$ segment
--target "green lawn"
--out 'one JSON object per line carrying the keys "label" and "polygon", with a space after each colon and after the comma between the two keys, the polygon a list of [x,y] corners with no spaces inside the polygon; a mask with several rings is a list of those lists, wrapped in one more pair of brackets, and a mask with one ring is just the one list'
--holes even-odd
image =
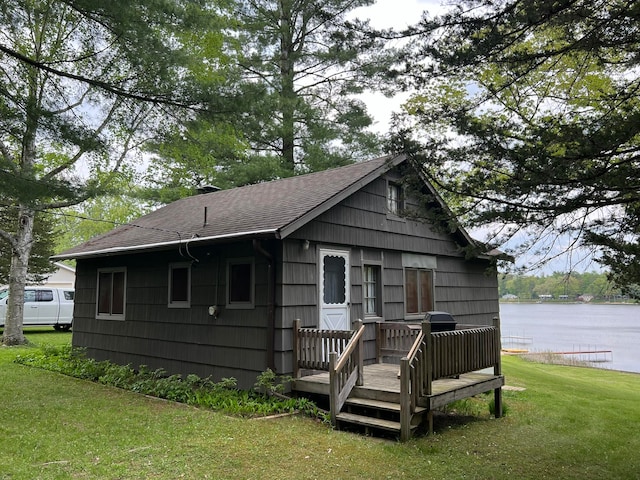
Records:
{"label": "green lawn", "polygon": [[[96,479],[257,478],[266,479],[425,478],[510,479],[567,479],[638,478],[640,470],[640,375],[581,368],[528,363],[513,357],[504,358],[504,370],[508,384],[527,388],[521,392],[503,392],[509,414],[498,421],[489,417],[487,396],[457,405],[472,416],[449,416],[436,418],[436,434],[402,443],[334,431],[322,423],[299,417],[246,420],[155,399],[15,364],[11,359],[29,347],[1,347],[0,352],[0,479]],[[71,334],[45,329],[28,330],[28,337],[35,344],[69,343]]]}

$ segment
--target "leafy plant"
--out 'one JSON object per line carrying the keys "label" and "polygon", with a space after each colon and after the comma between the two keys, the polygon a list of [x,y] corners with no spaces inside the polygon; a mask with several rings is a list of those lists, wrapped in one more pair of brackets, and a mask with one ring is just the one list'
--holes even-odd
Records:
{"label": "leafy plant", "polygon": [[142,394],[200,407],[223,411],[230,414],[250,417],[299,412],[315,418],[325,419],[325,414],[310,400],[303,398],[289,398],[282,395],[284,384],[291,378],[278,376],[270,369],[257,376],[256,389],[251,391],[238,390],[236,378],[223,378],[219,383],[191,374],[184,379],[179,375],[170,375],[163,369],[150,370],[147,365],[140,365],[136,371],[131,365],[122,366],[106,361],[97,361],[87,358],[84,351],[70,346],[53,346],[45,345],[38,350],[17,356],[15,361],[21,364],[44,369]]}
{"label": "leafy plant", "polygon": [[289,376],[279,376],[269,368],[267,370],[258,375],[256,383],[254,385],[255,390],[267,396],[274,394],[283,394],[285,385],[293,379]]}

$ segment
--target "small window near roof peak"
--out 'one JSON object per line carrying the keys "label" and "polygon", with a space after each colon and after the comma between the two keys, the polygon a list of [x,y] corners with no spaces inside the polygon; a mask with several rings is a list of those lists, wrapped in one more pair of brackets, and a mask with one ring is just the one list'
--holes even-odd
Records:
{"label": "small window near roof peak", "polygon": [[402,209],[402,190],[400,185],[390,182],[389,181],[387,188],[387,207],[388,213],[399,215]]}

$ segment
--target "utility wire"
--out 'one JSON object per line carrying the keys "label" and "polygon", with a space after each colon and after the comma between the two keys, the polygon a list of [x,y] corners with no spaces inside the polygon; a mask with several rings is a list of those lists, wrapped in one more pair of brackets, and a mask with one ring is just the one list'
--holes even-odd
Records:
{"label": "utility wire", "polygon": [[[60,217],[66,217],[95,222],[106,223],[116,226],[130,226],[142,229],[157,231],[174,234],[178,235],[179,239],[189,236],[189,233],[176,230],[165,229],[158,227],[152,227],[140,225],[130,222],[131,223],[126,223],[109,220],[94,218],[78,214],[73,214],[62,212],[55,212],[50,210],[38,209],[34,209],[37,211],[43,213]],[[19,207],[15,205],[0,203],[1,208],[2,207],[18,209]]]}

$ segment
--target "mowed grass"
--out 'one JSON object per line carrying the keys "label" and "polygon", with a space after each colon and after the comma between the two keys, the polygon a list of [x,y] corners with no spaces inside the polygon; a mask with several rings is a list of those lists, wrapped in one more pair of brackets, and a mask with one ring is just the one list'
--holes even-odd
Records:
{"label": "mowed grass", "polygon": [[[560,478],[565,479],[640,478],[640,375],[584,368],[528,363],[513,357],[503,358],[507,384],[526,388],[525,392],[505,391],[503,396],[509,412],[503,419],[491,419],[487,407],[490,395],[455,404],[458,415],[449,414],[436,417],[436,434],[402,443],[333,430],[324,424],[298,416],[250,420],[163,401],[15,364],[11,360],[31,347],[1,347],[0,352],[0,479],[166,479],[189,478],[233,479],[345,479],[350,478],[391,479],[469,479]],[[35,344],[68,344],[71,334],[45,329],[28,330],[28,338]]]}

